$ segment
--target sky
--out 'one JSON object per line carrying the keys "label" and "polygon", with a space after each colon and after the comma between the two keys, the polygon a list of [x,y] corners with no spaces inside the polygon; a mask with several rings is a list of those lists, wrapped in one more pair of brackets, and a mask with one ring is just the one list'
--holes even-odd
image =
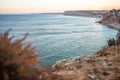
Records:
{"label": "sky", "polygon": [[116,8],[114,9],[120,9],[120,0],[0,0],[0,14],[15,13],[41,13],[56,12],[62,12],[68,10],[105,10],[107,9],[108,10]]}

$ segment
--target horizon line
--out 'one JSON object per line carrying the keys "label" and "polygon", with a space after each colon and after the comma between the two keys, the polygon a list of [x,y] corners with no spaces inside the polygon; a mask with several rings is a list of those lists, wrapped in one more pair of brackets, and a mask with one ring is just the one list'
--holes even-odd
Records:
{"label": "horizon line", "polygon": [[22,12],[16,13],[13,12],[9,13],[0,13],[0,15],[3,15],[12,14],[10,15],[14,14],[12,15],[17,14],[49,14],[52,13],[50,14],[54,13],[53,14],[57,13],[55,14],[60,13],[64,13],[65,11],[100,11],[111,10],[113,9],[107,9],[101,10],[103,9],[95,10],[94,9],[92,10],[91,9],[89,10],[85,9],[87,10],[69,10],[61,11],[55,12],[57,11],[51,12],[35,12],[31,13],[33,12],[27,13],[20,13]]}

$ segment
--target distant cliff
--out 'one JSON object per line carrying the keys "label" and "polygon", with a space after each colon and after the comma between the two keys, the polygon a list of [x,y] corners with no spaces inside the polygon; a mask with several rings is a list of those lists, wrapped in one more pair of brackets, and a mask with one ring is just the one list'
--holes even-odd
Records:
{"label": "distant cliff", "polygon": [[108,11],[106,10],[80,10],[76,11],[64,11],[63,15],[64,13],[64,15],[73,16],[77,16],[90,17],[102,17],[100,16]]}
{"label": "distant cliff", "polygon": [[114,10],[110,10],[109,12],[103,14],[102,17],[102,19],[98,22],[101,23],[106,23],[104,24],[108,23],[106,24],[113,23],[120,23],[120,8],[119,10],[113,9]]}

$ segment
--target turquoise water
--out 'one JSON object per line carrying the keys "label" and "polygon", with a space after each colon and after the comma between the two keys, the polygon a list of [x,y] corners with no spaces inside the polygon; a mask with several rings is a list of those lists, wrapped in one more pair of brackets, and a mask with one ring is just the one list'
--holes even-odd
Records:
{"label": "turquoise water", "polygon": [[76,56],[79,56],[85,54],[92,54],[99,50],[108,43],[106,41],[111,38],[115,37],[117,31],[110,29],[106,27],[94,22],[98,19],[94,18],[80,17],[69,16],[65,16],[61,14],[25,14],[23,15],[0,15],[0,32],[3,32],[9,29],[10,28],[12,28],[12,30],[10,33],[11,37],[13,35],[16,37],[14,38],[19,38],[23,36],[25,33],[29,33],[29,35],[26,41],[32,43],[34,47],[35,45],[36,47],[36,52],[40,52],[42,53],[42,57],[37,59],[39,59],[42,60],[44,65],[51,65],[55,63],[55,62],[59,60]]}

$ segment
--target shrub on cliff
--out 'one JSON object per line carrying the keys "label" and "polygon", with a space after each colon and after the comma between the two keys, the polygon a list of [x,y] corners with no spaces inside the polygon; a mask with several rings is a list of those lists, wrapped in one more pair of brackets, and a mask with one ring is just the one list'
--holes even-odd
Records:
{"label": "shrub on cliff", "polygon": [[26,39],[27,35],[27,34],[21,39],[19,39],[13,40],[13,37],[9,37],[9,30],[4,33],[0,33],[0,80],[54,80],[52,79],[57,80],[58,78],[58,76],[54,74],[47,74],[48,69],[46,68],[41,67],[39,62],[38,62],[36,58],[38,57],[37,53],[35,53],[34,49],[29,43],[27,44],[23,44],[23,41]]}

